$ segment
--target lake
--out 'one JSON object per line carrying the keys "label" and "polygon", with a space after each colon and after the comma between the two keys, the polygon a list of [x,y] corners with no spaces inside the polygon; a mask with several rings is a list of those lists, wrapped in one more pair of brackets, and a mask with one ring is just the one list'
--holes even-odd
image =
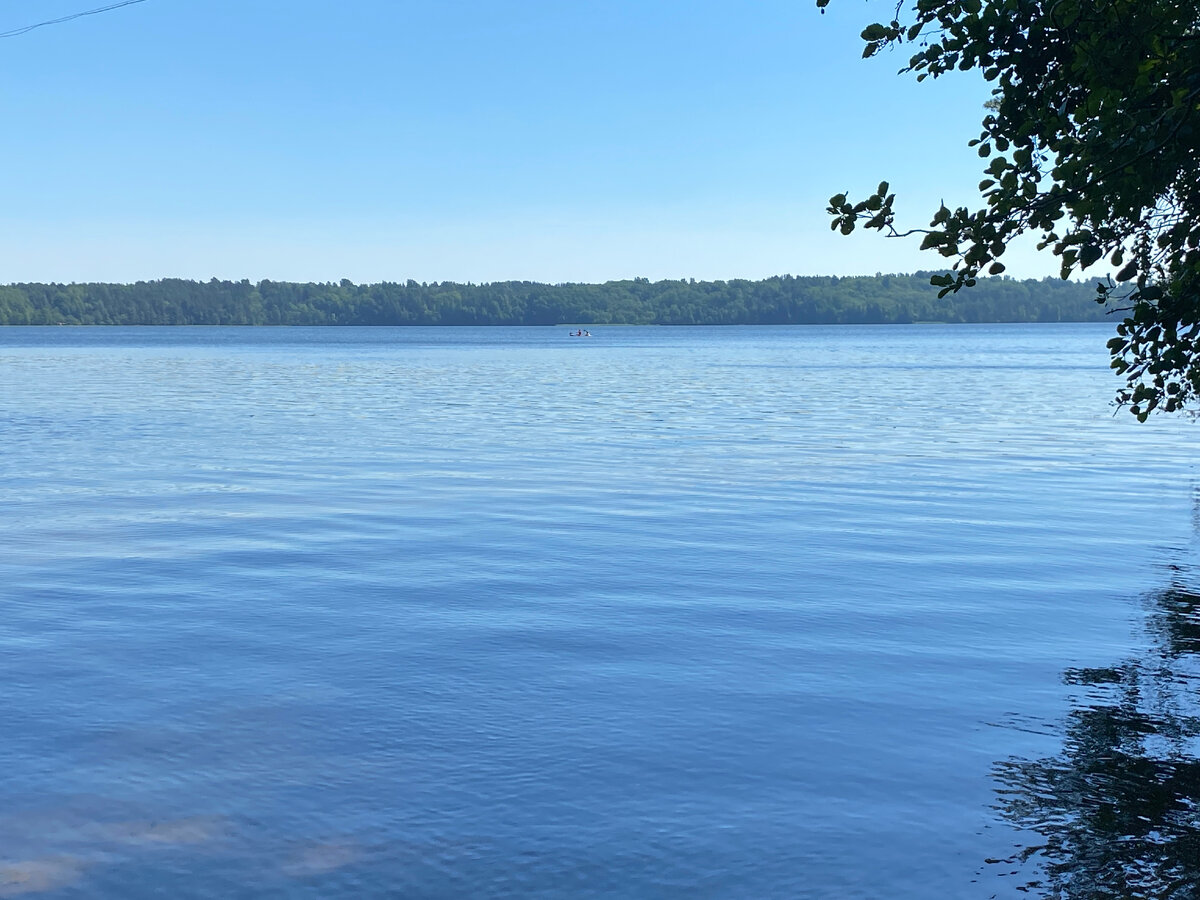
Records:
{"label": "lake", "polygon": [[[563,328],[0,328],[0,897],[69,898],[654,897],[1023,897],[1102,877],[1108,846],[1139,847],[1146,868],[1170,839],[1196,840],[1187,796],[1197,747],[1188,691],[1197,647],[1195,426],[1185,419],[1114,417],[1105,325],[602,328],[575,339]],[[1139,803],[1156,789],[1172,796],[1112,825],[1113,791]]]}

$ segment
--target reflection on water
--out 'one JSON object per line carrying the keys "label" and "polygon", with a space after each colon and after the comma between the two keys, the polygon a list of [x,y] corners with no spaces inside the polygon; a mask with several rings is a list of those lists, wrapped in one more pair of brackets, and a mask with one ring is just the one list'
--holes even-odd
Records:
{"label": "reflection on water", "polygon": [[41,893],[72,885],[77,881],[83,866],[80,860],[68,857],[27,860],[0,865],[0,897],[13,897],[25,894]]}
{"label": "reflection on water", "polygon": [[[196,816],[166,820],[106,820],[103,810],[114,805],[93,797],[90,803],[82,802],[75,808],[48,809],[30,813],[9,809],[0,815],[0,845],[8,858],[0,857],[0,898],[56,892],[76,885],[88,869],[98,865],[109,866],[153,852],[179,852],[212,844],[226,837],[229,824],[214,816]],[[53,854],[21,856],[21,851],[43,849],[53,844]]]}
{"label": "reflection on water", "polygon": [[[1007,855],[1017,838],[994,810],[993,761],[1054,753],[1064,704],[1063,666],[1106,664],[1131,653],[1129,601],[1165,583],[1147,561],[1188,540],[1188,481],[1196,433],[1168,419],[1140,426],[1110,414],[1101,325],[877,328],[612,329],[581,345],[554,329],[0,329],[0,896],[39,900],[305,900],[417,897],[965,898],[994,888],[968,885],[986,856]],[[1165,722],[1145,692],[1154,675],[1137,667],[1073,687],[1088,708],[1122,704]],[[1071,759],[1043,764],[1050,807],[1088,792]],[[1072,856],[1070,834],[1017,872]],[[1014,804],[1040,770],[1011,769]],[[1172,672],[1200,653],[1162,650]],[[1054,824],[1031,799],[1027,827]]]}
{"label": "reflection on water", "polygon": [[988,861],[1001,866],[1022,863],[1023,891],[1054,898],[1200,898],[1200,710],[1195,691],[1200,682],[1200,594],[1175,585],[1148,599],[1150,643],[1144,656],[1108,667],[1066,670],[1065,681],[1079,692],[1065,727],[1063,750],[1058,756],[1030,761],[1013,759],[997,764],[1001,814],[1032,836],[1027,847],[1011,859]]}

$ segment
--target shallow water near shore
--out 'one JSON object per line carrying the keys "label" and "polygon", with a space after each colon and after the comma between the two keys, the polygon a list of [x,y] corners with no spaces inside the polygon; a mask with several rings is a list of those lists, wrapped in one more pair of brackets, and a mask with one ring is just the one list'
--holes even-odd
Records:
{"label": "shallow water near shore", "polygon": [[1171,591],[1195,586],[1195,425],[1113,415],[1104,325],[594,328],[592,338],[570,338],[565,328],[0,328],[0,691],[0,897],[1009,897],[1038,876],[1038,859],[1017,860],[1047,822],[1011,800],[1041,790],[1028,768],[1070,749],[1102,670],[1153,657],[1165,609],[1190,623]]}

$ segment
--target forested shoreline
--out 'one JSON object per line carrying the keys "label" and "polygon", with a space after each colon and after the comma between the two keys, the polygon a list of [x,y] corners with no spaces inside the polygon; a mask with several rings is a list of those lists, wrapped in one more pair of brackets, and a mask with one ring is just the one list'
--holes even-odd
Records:
{"label": "forested shoreline", "polygon": [[166,279],[125,284],[13,284],[0,287],[0,325],[548,325],[578,323],[601,324],[851,324],[1102,321],[1106,313],[1095,301],[1094,284],[1055,280],[981,279],[975,287],[939,300],[926,272],[909,275],[773,277],[758,281],[626,280],[594,284],[573,283],[499,282],[483,284],[439,283],[312,283]]}

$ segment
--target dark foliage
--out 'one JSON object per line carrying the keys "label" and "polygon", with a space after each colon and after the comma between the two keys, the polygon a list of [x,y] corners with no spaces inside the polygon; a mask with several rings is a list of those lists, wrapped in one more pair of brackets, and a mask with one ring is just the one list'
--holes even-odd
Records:
{"label": "dark foliage", "polygon": [[915,0],[908,11],[901,0],[891,21],[869,25],[862,33],[865,57],[902,44],[913,48],[904,71],[918,79],[974,70],[994,86],[978,139],[971,142],[985,160],[977,208],[937,209],[928,228],[898,231],[887,181],[864,200],[852,203],[844,192],[831,198],[832,227],[848,234],[859,225],[894,235],[922,232],[923,246],[953,261],[952,270],[932,279],[947,294],[975,284],[981,273],[1003,272],[1001,258],[1015,237],[1031,232],[1059,258],[1063,277],[1108,262],[1116,276],[1096,281],[1098,301],[1128,314],[1109,343],[1113,367],[1127,379],[1117,399],[1142,421],[1152,410],[1176,411],[1200,402],[1200,43],[1200,0]]}
{"label": "dark foliage", "polygon": [[502,282],[478,285],[450,283],[314,283],[163,280],[130,284],[17,284],[0,288],[0,325],[78,324],[93,325],[551,325],[571,323],[621,324],[819,324],[942,322],[1045,322],[1101,320],[1104,314],[1091,301],[1087,286],[1054,280],[1017,281],[1006,278],[986,279],[971,293],[938,300],[926,274],[862,277],[777,277],[759,281],[736,280],[711,282],[627,280],[595,284],[543,284],[531,282]]}

